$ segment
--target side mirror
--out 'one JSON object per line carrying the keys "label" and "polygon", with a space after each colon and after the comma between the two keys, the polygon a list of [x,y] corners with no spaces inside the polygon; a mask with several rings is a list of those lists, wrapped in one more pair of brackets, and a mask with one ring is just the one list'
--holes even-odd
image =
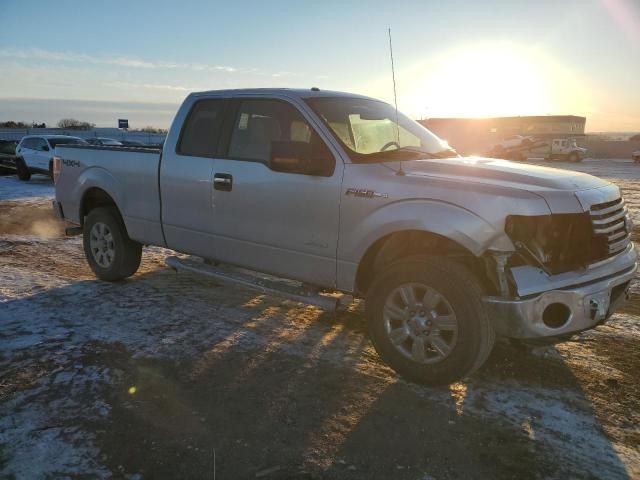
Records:
{"label": "side mirror", "polygon": [[45,145],[44,145],[41,150],[44,151],[48,151],[50,150],[49,146]]}
{"label": "side mirror", "polygon": [[329,161],[319,152],[315,152],[309,143],[293,141],[275,141],[271,143],[271,154],[269,164],[269,168],[275,171],[311,175],[330,176],[331,172],[327,172]]}

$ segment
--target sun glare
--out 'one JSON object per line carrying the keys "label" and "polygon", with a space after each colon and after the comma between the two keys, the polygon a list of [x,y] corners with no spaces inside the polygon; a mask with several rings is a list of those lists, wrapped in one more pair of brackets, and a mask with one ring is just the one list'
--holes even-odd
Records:
{"label": "sun glare", "polygon": [[431,62],[428,66],[427,77],[421,85],[415,85],[411,96],[414,106],[423,106],[425,115],[430,116],[432,112],[446,112],[446,116],[493,116],[536,113],[542,114],[550,110],[550,95],[546,88],[542,70],[539,65],[535,65],[527,55],[512,48],[472,47],[454,51]]}
{"label": "sun glare", "polygon": [[559,62],[535,49],[518,46],[488,45],[474,45],[455,49],[412,66],[401,72],[399,87],[400,108],[415,118],[440,116],[453,117],[473,117],[554,114],[568,112],[577,114],[587,112],[589,101],[585,93],[585,82]]}

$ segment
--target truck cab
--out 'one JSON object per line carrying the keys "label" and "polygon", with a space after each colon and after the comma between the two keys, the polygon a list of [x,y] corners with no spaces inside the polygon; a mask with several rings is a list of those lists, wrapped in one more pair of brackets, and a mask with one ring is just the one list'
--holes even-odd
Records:
{"label": "truck cab", "polygon": [[577,162],[583,159],[587,151],[587,149],[578,146],[575,139],[571,138],[564,138],[560,139],[553,139],[551,143],[550,151],[548,155],[549,159],[554,159],[565,160],[571,162]]}

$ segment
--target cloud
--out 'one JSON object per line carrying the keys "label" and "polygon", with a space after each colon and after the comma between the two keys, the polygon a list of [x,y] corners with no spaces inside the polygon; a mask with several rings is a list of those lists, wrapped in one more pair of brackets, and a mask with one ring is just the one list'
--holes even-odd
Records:
{"label": "cloud", "polygon": [[[94,56],[70,51],[60,52],[47,50],[36,48],[25,49],[7,48],[0,48],[0,58],[7,58],[25,60],[36,60],[103,65],[108,65],[139,69],[189,70],[202,72],[203,71],[233,73],[243,71],[243,70],[232,66],[224,65],[194,64],[192,63],[181,63],[162,61],[153,61],[145,60],[133,57],[113,56]],[[257,69],[248,69],[244,72],[253,72]]]}
{"label": "cloud", "polygon": [[161,90],[173,92],[190,92],[211,90],[209,88],[202,86],[190,86],[179,84],[143,83],[139,83],[116,81],[102,82],[103,86],[126,90],[138,89],[155,90]]}

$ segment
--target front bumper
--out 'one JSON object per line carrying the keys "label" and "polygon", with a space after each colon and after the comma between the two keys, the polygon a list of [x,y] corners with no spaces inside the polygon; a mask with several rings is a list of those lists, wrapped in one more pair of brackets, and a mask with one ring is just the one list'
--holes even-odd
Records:
{"label": "front bumper", "polygon": [[498,297],[484,297],[484,303],[489,317],[492,321],[496,332],[500,335],[512,338],[530,339],[565,335],[592,328],[606,320],[626,299],[629,286],[636,273],[637,265],[637,256],[632,243],[629,249],[619,256],[619,261],[613,262],[607,268],[599,269],[604,274],[595,280],[591,275],[583,275],[575,274],[575,283],[571,286],[565,286],[522,299],[506,299]]}

